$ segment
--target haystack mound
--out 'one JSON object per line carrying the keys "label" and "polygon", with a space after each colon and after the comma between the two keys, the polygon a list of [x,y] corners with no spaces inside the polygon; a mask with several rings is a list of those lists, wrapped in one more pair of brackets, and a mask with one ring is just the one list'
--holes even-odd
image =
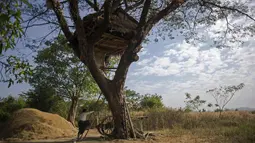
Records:
{"label": "haystack mound", "polygon": [[28,140],[47,139],[53,139],[60,138],[73,137],[75,136],[77,131],[72,125],[72,124],[60,116],[56,114],[52,114],[40,111],[36,109],[26,108],[24,109],[18,110],[18,111],[14,113],[11,119],[6,124],[2,130],[1,128],[1,132],[0,134],[1,138],[9,139],[14,140]]}

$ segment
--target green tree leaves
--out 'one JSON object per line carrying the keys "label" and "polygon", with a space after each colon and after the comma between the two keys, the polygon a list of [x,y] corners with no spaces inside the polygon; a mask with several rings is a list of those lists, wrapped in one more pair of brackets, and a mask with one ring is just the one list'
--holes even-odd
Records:
{"label": "green tree leaves", "polygon": [[51,87],[54,91],[56,95],[71,102],[70,108],[69,108],[67,120],[71,122],[74,125],[79,100],[83,98],[87,98],[88,96],[95,95],[99,93],[99,89],[92,77],[89,71],[80,61],[74,54],[71,47],[67,44],[64,36],[60,35],[61,36],[57,37],[53,43],[47,42],[48,47],[38,52],[38,54],[35,58],[35,63],[38,65],[35,67],[35,71],[29,82],[35,89],[39,87]]}
{"label": "green tree leaves", "polygon": [[162,96],[161,96],[157,94],[146,94],[146,95],[142,97],[141,102],[141,104],[140,102],[142,108],[162,108],[164,106],[162,102]]}
{"label": "green tree leaves", "polygon": [[22,19],[21,12],[22,7],[24,4],[30,6],[28,7],[32,7],[32,5],[26,0],[2,0],[0,3],[0,8],[1,6],[0,13],[0,28],[1,26],[0,33],[0,54],[1,56],[2,52],[15,47],[16,45],[16,38],[20,38],[23,34],[23,30],[21,26]]}
{"label": "green tree leaves", "polygon": [[[8,82],[8,87],[9,87],[16,82],[16,83],[20,83],[27,80],[27,77],[32,74],[31,66],[29,66],[28,62],[23,60],[22,60],[16,56],[12,55],[6,58],[3,56],[3,52],[5,52],[9,49],[13,49],[16,45],[16,42],[17,38],[21,38],[24,33],[24,32],[21,26],[22,20],[23,22],[22,15],[22,10],[23,6],[27,6],[30,8],[33,6],[26,0],[1,0],[0,3],[0,57],[1,58],[0,65],[0,71],[1,73],[0,78],[0,82]],[[5,62],[1,60],[6,59],[6,62]]]}
{"label": "green tree leaves", "polygon": [[26,61],[20,59],[15,56],[9,56],[8,58],[7,56],[6,62],[4,62],[0,61],[1,71],[0,71],[1,73],[0,78],[0,82],[7,82],[9,87],[15,83],[15,82],[18,83],[27,82],[29,78],[33,73],[33,70],[31,65]]}
{"label": "green tree leaves", "polygon": [[0,99],[0,122],[4,122],[8,120],[11,116],[11,114],[19,109],[26,107],[26,103],[24,99],[22,97],[16,98],[12,96],[7,96],[7,97]]}
{"label": "green tree leaves", "polygon": [[56,94],[55,90],[51,87],[43,86],[39,86],[34,89],[30,89],[30,90],[19,95],[22,97],[26,100],[26,103],[29,108],[35,108],[37,109],[45,112],[56,113],[63,117],[67,117],[68,109],[68,102],[65,102],[61,97]]}
{"label": "green tree leaves", "polygon": [[191,94],[187,93],[185,93],[186,99],[186,101],[184,101],[186,104],[185,110],[188,111],[201,111],[200,108],[200,107],[206,103],[206,102],[205,100],[201,100],[199,95],[198,95],[192,99]]}
{"label": "green tree leaves", "polygon": [[70,99],[74,96],[77,96],[78,98],[86,96],[86,94],[94,94],[98,93],[98,88],[90,74],[88,70],[73,53],[71,48],[69,47],[67,43],[65,45],[65,39],[62,35],[55,39],[55,42],[51,43],[49,47],[39,51],[37,57],[35,57],[35,63],[37,63],[34,74],[29,83],[35,87],[39,85],[48,85],[54,88],[60,96]]}
{"label": "green tree leaves", "polygon": [[143,95],[141,95],[135,91],[127,88],[128,87],[125,87],[126,101],[130,109],[134,109],[135,110],[140,108],[140,104],[142,96]]}

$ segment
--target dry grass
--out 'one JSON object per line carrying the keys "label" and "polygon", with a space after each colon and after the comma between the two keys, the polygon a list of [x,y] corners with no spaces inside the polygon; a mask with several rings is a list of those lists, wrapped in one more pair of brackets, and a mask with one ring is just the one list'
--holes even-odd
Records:
{"label": "dry grass", "polygon": [[6,123],[0,135],[4,138],[6,138],[10,140],[28,140],[41,139],[45,139],[50,138],[50,139],[67,137],[71,137],[75,136],[77,131],[76,130],[70,123],[63,118],[56,114],[52,114],[44,112],[34,109],[25,108],[25,109],[18,110],[18,111],[14,113],[10,121]]}
{"label": "dry grass", "polygon": [[[181,111],[166,109],[162,110],[162,109],[158,111],[156,110],[145,112],[150,117],[143,122],[143,129],[149,131],[158,131],[163,130],[167,134],[172,137],[179,138],[194,138],[194,140],[201,139],[201,142],[244,142],[246,143],[255,142],[255,114],[251,114],[250,112],[240,111],[231,111],[223,112],[221,118],[219,118],[219,113],[215,112],[203,112],[199,113],[195,112],[186,113]],[[137,126],[139,124],[135,123]],[[185,137],[182,136],[185,135]]]}
{"label": "dry grass", "polygon": [[[251,143],[255,142],[255,115],[248,112],[240,111],[233,111],[223,112],[221,118],[219,118],[219,113],[211,112],[193,113],[195,112],[186,113],[181,111],[166,109],[161,109],[159,110],[154,110],[142,112],[132,112],[132,116],[140,116],[147,115],[149,118],[143,121],[143,129],[157,134],[155,138],[151,140],[142,141],[140,140],[114,140],[109,142],[124,143],[194,143],[225,143],[240,142]],[[5,126],[4,131],[5,135],[13,140],[15,139],[30,140],[49,139],[69,137],[74,137],[76,132],[76,131],[71,124],[61,117],[55,114],[51,114],[32,109],[22,109],[14,114],[11,121]],[[96,130],[91,130],[88,136],[94,137],[99,135]],[[133,123],[139,127],[138,121]]]}

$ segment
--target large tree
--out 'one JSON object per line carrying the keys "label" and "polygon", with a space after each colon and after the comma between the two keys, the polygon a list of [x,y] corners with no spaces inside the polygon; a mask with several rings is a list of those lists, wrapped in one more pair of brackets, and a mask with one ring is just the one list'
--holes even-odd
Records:
{"label": "large tree", "polygon": [[[244,3],[227,0],[223,1],[219,0],[136,0],[84,0],[86,1],[76,0],[61,1],[57,0],[46,0],[48,10],[37,2],[31,11],[32,15],[31,21],[42,20],[45,22],[37,23],[27,27],[40,26],[44,24],[51,24],[56,27],[60,27],[70,45],[82,62],[86,65],[108,102],[114,119],[115,128],[113,133],[116,138],[127,138],[128,136],[125,111],[124,95],[123,91],[127,73],[131,64],[139,59],[137,54],[141,49],[141,45],[150,32],[156,32],[163,37],[167,34],[171,39],[175,33],[174,30],[178,31],[188,38],[194,37],[197,32],[195,26],[205,27],[215,24],[218,19],[227,20],[227,31],[215,31],[225,33],[224,38],[228,38],[227,42],[236,42],[236,35],[229,38],[229,33],[245,32],[246,35],[255,30],[250,23],[240,27],[236,23],[231,25],[230,17],[239,18],[245,16],[251,20],[255,19],[247,13],[251,13],[249,3]],[[124,49],[122,53],[118,53],[121,57],[116,69],[114,77],[110,79],[105,75],[104,70],[97,64],[95,56],[99,53],[95,49],[96,45],[101,42],[102,37],[105,32],[114,32],[109,26],[116,14],[122,8],[128,18],[133,17],[137,23],[135,29],[127,34],[131,38],[127,41],[127,45]],[[96,18],[99,23],[93,23],[93,28],[83,25],[92,17]],[[219,38],[214,43],[218,47],[224,47],[223,39]],[[243,27],[246,31],[239,30]],[[119,23],[126,23],[120,20]],[[191,29],[188,32],[184,29]],[[44,13],[48,15],[43,17]],[[69,10],[69,16],[67,12]],[[156,29],[152,28],[159,27]]]}
{"label": "large tree", "polygon": [[47,89],[48,86],[52,88],[56,91],[51,91],[55,94],[71,101],[71,103],[68,114],[67,120],[71,122],[74,126],[78,105],[78,103],[81,98],[85,98],[88,96],[94,95],[98,93],[98,87],[91,76],[87,68],[83,66],[78,58],[74,56],[72,51],[67,44],[62,44],[65,39],[63,36],[59,36],[53,43],[47,42],[48,47],[38,52],[38,54],[35,58],[35,62],[37,65],[34,70],[35,71],[29,83],[36,89]]}

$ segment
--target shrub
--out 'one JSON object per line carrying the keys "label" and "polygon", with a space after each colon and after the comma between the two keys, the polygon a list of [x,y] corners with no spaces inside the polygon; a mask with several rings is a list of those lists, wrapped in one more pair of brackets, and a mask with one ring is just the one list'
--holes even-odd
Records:
{"label": "shrub", "polygon": [[161,96],[156,94],[152,95],[151,94],[147,94],[143,97],[142,98],[140,103],[142,108],[146,109],[147,107],[147,109],[150,108],[150,109],[155,108],[160,108],[164,107],[164,104],[162,102],[162,98]]}
{"label": "shrub", "polygon": [[15,98],[11,96],[9,96],[7,97],[2,99],[0,103],[0,122],[4,122],[8,120],[13,112],[14,112],[22,108],[26,107],[26,104],[24,99],[20,97],[19,98]]}

